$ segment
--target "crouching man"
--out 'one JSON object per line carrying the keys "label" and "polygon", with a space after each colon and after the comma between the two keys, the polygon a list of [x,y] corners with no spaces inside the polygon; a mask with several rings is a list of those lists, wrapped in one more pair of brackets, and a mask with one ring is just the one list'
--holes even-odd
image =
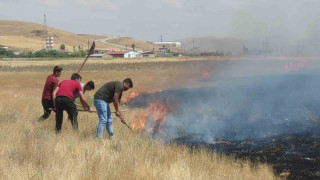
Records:
{"label": "crouching man", "polygon": [[71,76],[71,80],[66,80],[62,81],[56,89],[53,94],[53,98],[54,104],[56,111],[56,131],[58,134],[61,130],[61,128],[63,120],[63,111],[66,110],[70,119],[72,125],[74,129],[78,129],[78,125],[77,118],[78,112],[75,104],[74,103],[74,96],[77,92],[80,96],[80,100],[84,108],[90,112],[92,112],[92,108],[89,105],[85,97],[82,92],[82,88],[80,84],[81,80],[81,76],[79,74],[75,73]]}
{"label": "crouching man", "polygon": [[113,102],[116,112],[116,116],[121,117],[122,124],[123,123],[125,123],[122,117],[122,115],[120,107],[120,101],[122,96],[122,92],[127,90],[133,87],[133,84],[131,78],[127,78],[122,81],[124,82],[116,81],[112,81],[105,84],[95,93],[94,98],[94,103],[97,110],[99,121],[97,129],[97,138],[100,139],[102,138],[103,132],[105,126],[111,140],[113,137],[112,118],[110,109],[109,104]]}

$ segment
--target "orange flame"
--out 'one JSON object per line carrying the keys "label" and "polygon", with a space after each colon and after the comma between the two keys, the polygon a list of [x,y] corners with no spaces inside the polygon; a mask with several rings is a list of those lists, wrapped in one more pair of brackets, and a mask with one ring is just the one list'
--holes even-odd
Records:
{"label": "orange flame", "polygon": [[126,103],[128,103],[131,99],[135,98],[140,95],[143,94],[142,91],[143,90],[138,90],[134,92],[133,92],[126,98],[121,102]]}
{"label": "orange flame", "polygon": [[[175,107],[171,105],[165,105],[158,103],[151,103],[147,109],[148,110],[144,110],[133,119],[137,120],[132,124],[133,129],[140,131],[145,130],[149,132],[155,133],[160,131],[164,122],[165,122],[167,116],[171,111],[175,109]],[[151,128],[147,129],[146,124],[149,119],[152,124]]]}
{"label": "orange flame", "polygon": [[163,91],[160,89],[158,90],[151,90],[147,91],[137,90],[134,92],[133,92],[127,97],[123,100],[121,101],[126,104],[130,101],[130,100],[135,98],[139,96],[139,95],[146,94],[150,94],[159,92]]}
{"label": "orange flame", "polygon": [[291,70],[295,71],[293,70],[297,70],[306,66],[306,60],[300,60],[296,62],[291,62],[285,65],[285,69]]}

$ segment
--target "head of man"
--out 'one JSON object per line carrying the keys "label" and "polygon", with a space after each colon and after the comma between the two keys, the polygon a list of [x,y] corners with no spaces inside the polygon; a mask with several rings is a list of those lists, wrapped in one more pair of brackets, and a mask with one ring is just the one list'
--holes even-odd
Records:
{"label": "head of man", "polygon": [[86,91],[90,91],[94,89],[95,87],[94,82],[92,81],[90,81],[86,83],[84,87]]}
{"label": "head of man", "polygon": [[123,80],[124,87],[124,91],[126,91],[134,86],[133,85],[133,84],[131,79],[129,78],[127,78]]}
{"label": "head of man", "polygon": [[57,77],[59,77],[60,76],[63,69],[61,67],[57,66],[56,65],[53,69],[53,74]]}
{"label": "head of man", "polygon": [[82,78],[78,73],[74,73],[73,75],[72,73],[71,80],[74,80],[80,83]]}

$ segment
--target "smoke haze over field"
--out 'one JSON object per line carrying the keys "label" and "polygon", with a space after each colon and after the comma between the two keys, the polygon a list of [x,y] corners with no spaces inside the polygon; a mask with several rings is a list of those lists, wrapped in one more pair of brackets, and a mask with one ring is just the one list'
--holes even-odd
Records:
{"label": "smoke haze over field", "polygon": [[[236,0],[203,0],[199,1],[189,0],[153,0],[155,1],[143,0],[136,1],[128,0],[68,0],[64,1],[60,0],[31,0],[27,1],[21,0],[0,0],[0,15],[2,19],[29,21],[42,24],[43,20],[43,14],[47,14],[47,23],[49,26],[77,33],[100,34],[128,36],[143,40],[156,41],[160,40],[160,35],[163,35],[163,40],[170,41],[191,37],[213,37],[218,38],[229,37],[242,39],[249,49],[261,49],[263,40],[267,37],[269,41],[270,47],[274,54],[279,55],[319,55],[320,39],[319,35],[320,25],[320,1],[316,0],[297,1],[285,0],[280,1],[276,0],[261,0],[257,1],[247,0],[240,1]],[[219,47],[223,51],[223,47]]]}
{"label": "smoke haze over field", "polygon": [[[195,135],[199,137],[198,141],[212,142],[217,138],[230,138],[239,140],[250,139],[259,139],[288,134],[303,134],[307,133],[316,134],[320,133],[319,121],[320,111],[318,108],[320,105],[320,99],[318,94],[320,74],[314,69],[306,68],[308,61],[297,69],[299,61],[293,62],[263,61],[245,61],[243,62],[221,62],[217,72],[212,72],[206,82],[215,86],[200,88],[192,88],[169,90],[152,94],[145,94],[130,101],[130,106],[145,106],[156,101],[166,105],[173,105],[178,107],[168,115],[162,129],[167,140],[171,140],[186,135]],[[283,69],[283,73],[265,74],[262,72],[277,65],[279,69]],[[245,72],[254,67],[256,67],[249,74],[241,73],[241,71]],[[286,71],[289,67],[290,71]],[[260,71],[260,75],[256,73]]]}

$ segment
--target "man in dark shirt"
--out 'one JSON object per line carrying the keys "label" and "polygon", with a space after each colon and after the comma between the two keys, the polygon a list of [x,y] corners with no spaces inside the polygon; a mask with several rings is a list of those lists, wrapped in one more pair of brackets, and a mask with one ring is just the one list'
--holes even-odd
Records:
{"label": "man in dark shirt", "polygon": [[81,76],[79,74],[75,73],[71,76],[71,80],[63,80],[55,90],[53,94],[53,98],[54,104],[56,111],[56,131],[58,134],[61,130],[61,127],[63,119],[63,111],[66,110],[68,114],[69,118],[74,129],[78,129],[78,125],[77,118],[78,112],[75,104],[74,103],[74,96],[77,92],[80,96],[80,100],[84,108],[90,112],[92,112],[92,108],[89,105],[85,97],[82,92],[82,88],[80,84],[81,80]]}
{"label": "man in dark shirt", "polygon": [[97,138],[101,139],[103,134],[103,130],[105,125],[110,138],[111,140],[113,137],[112,119],[109,103],[113,102],[116,112],[116,116],[121,118],[122,123],[125,123],[122,117],[122,115],[120,107],[120,101],[122,96],[122,92],[127,90],[133,87],[133,84],[131,78],[127,78],[122,81],[124,82],[116,81],[112,81],[105,84],[95,93],[94,98],[94,103],[98,113],[99,121],[97,129]]}
{"label": "man in dark shirt", "polygon": [[54,105],[52,97],[54,91],[58,85],[58,81],[59,82],[57,78],[58,77],[61,75],[62,68],[58,66],[55,66],[53,69],[53,74],[52,74],[48,76],[44,86],[44,88],[42,96],[42,105],[44,110],[44,114],[39,118],[39,121],[42,121],[46,119],[50,116],[51,112],[51,109],[54,108]]}

